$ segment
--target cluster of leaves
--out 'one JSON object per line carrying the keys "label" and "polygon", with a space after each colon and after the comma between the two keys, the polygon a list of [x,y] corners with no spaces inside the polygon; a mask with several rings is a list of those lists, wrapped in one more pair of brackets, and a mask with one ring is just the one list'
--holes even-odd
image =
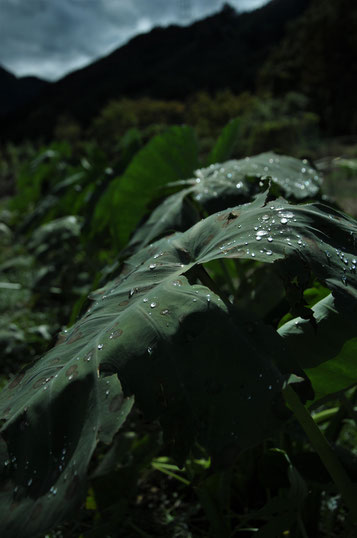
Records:
{"label": "cluster of leaves", "polygon": [[[310,111],[309,103],[305,96],[291,91],[279,99],[273,98],[268,94],[258,96],[245,92],[237,95],[228,89],[211,95],[205,92],[200,92],[191,96],[183,102],[158,100],[146,98],[138,99],[122,99],[110,102],[92,122],[88,135],[97,140],[99,144],[107,146],[114,143],[122,137],[128,129],[134,126],[142,132],[144,139],[168,127],[179,123],[193,126],[198,133],[203,154],[208,154],[216,137],[232,117],[239,117],[241,122],[241,135],[234,151],[235,156],[259,153],[273,148],[282,152],[297,153],[310,150],[318,138],[318,116]],[[62,129],[56,133],[65,137],[65,131],[61,122]]]}
{"label": "cluster of leaves", "polygon": [[[32,190],[30,176],[20,176],[21,192],[11,203],[18,210],[31,200],[32,208],[19,230],[34,230],[29,246],[38,260],[45,254],[47,266],[66,268],[55,288],[75,290],[73,275],[66,282],[72,237],[85,243],[84,255],[93,256],[98,239],[108,236],[112,251],[102,262],[116,261],[104,271],[105,283],[91,295],[92,302],[82,318],[61,333],[56,345],[31,367],[22,369],[1,392],[1,475],[0,500],[3,511],[2,530],[5,536],[36,536],[69,518],[84,499],[89,473],[91,486],[86,506],[100,518],[85,533],[86,538],[112,533],[129,508],[136,504],[123,533],[137,535],[134,513],[140,513],[140,496],[137,488],[144,469],[158,470],[187,485],[193,483],[197,495],[193,510],[193,520],[203,509],[209,522],[201,525],[201,535],[228,536],[259,530],[258,536],[277,537],[288,529],[293,537],[305,533],[304,525],[316,529],[316,518],[306,512],[311,499],[300,466],[274,445],[275,432],[280,431],[294,443],[300,441],[281,394],[288,386],[294,386],[304,401],[311,400],[318,410],[322,398],[334,398],[356,384],[355,367],[356,354],[357,222],[333,209],[315,201],[321,198],[321,177],[310,163],[272,153],[227,162],[239,132],[239,121],[228,124],[208,157],[205,168],[199,168],[197,145],[191,128],[176,126],[138,150],[134,131],[123,143],[122,162],[117,161],[117,175],[82,162],[83,171],[62,179],[57,153],[47,153],[37,164]],[[259,470],[259,496],[247,510],[240,493],[252,495],[248,481],[255,456]],[[314,509],[321,509],[321,492],[330,492],[323,477],[323,485],[315,485]],[[177,537],[186,531],[168,520],[164,532]],[[231,470],[239,455],[241,468],[233,476],[236,490],[230,488]],[[63,260],[56,259],[56,244],[65,243]],[[107,491],[109,477],[118,490],[113,498]],[[84,278],[88,290],[90,277],[95,279],[98,268]],[[267,488],[273,497],[263,508]],[[265,450],[261,443],[267,439],[271,450]],[[281,473],[273,478],[272,467]]]}
{"label": "cluster of leaves", "polygon": [[[273,51],[261,69],[259,86],[280,96],[293,88],[297,91],[303,91],[311,100],[312,109],[321,117],[324,130],[335,135],[356,135],[357,121],[354,104],[356,69],[354,60],[357,50],[357,42],[353,35],[356,22],[356,5],[350,6],[348,0],[342,0],[335,4],[330,4],[328,10],[323,0],[312,0],[303,14],[292,23],[289,31],[283,40]],[[335,86],[334,80],[339,80],[341,85]]]}

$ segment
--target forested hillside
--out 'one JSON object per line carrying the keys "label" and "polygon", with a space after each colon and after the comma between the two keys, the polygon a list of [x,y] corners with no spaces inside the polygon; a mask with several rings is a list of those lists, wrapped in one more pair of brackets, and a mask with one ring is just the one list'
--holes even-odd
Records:
{"label": "forested hillside", "polygon": [[357,134],[357,109],[356,105],[357,79],[357,4],[348,0],[342,0],[327,2],[323,0],[313,0],[310,6],[300,18],[289,25],[289,31],[284,39],[269,57],[260,73],[260,90],[270,91],[275,95],[283,95],[292,89],[309,96],[312,109],[321,116],[323,128],[332,134]]}
{"label": "forested hillside", "polygon": [[[49,85],[46,91],[26,109],[21,109],[18,116],[11,115],[7,122],[3,122],[1,133],[20,139],[29,136],[51,135],[59,116],[68,116],[86,126],[91,119],[109,100],[127,96],[131,98],[148,97],[167,100],[182,100],[200,91],[215,93],[220,90],[229,89],[236,93],[254,89],[257,74],[273,47],[283,38],[287,22],[301,14],[309,0],[274,0],[259,10],[238,15],[228,4],[219,13],[186,27],[171,26],[166,28],[156,28],[147,34],[140,35],[108,56]],[[16,126],[21,116],[21,127]]]}
{"label": "forested hillside", "polygon": [[227,6],[219,13],[187,27],[156,28],[86,68],[48,86],[35,78],[19,79],[0,69],[3,97],[0,160],[0,537],[11,538],[356,538],[357,534],[357,149],[355,101],[356,8],[346,1],[274,0],[261,9],[240,15]]}

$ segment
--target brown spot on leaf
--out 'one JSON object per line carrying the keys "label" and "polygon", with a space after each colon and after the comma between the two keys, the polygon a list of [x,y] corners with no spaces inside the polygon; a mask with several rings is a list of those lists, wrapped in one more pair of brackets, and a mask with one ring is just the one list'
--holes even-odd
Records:
{"label": "brown spot on leaf", "polygon": [[65,333],[60,333],[57,339],[55,346],[61,345],[61,344],[65,342],[68,336],[69,335],[63,334]]}
{"label": "brown spot on leaf", "polygon": [[227,214],[225,213],[222,214],[216,217],[216,220],[219,221],[223,221],[227,218]]}
{"label": "brown spot on leaf", "polygon": [[123,330],[119,328],[115,330],[110,334],[109,338],[111,339],[115,339],[118,338],[123,334]]}
{"label": "brown spot on leaf", "polygon": [[67,342],[67,344],[70,344],[81,339],[83,337],[83,333],[79,331],[80,332],[74,331],[70,338]]}
{"label": "brown spot on leaf", "polygon": [[66,372],[66,376],[69,378],[76,377],[78,374],[78,365],[73,365],[68,368]]}
{"label": "brown spot on leaf", "polygon": [[15,377],[12,381],[9,386],[9,389],[13,389],[17,387],[21,382],[24,377],[25,373],[21,373]]}
{"label": "brown spot on leaf", "polygon": [[204,246],[210,243],[215,236],[214,234],[212,234],[208,235],[205,239],[204,238],[201,244]]}
{"label": "brown spot on leaf", "polygon": [[232,211],[232,212],[229,213],[227,217],[226,215],[226,219],[223,225],[225,227],[232,223],[232,221],[233,221],[238,218],[239,214],[238,212],[238,214]]}
{"label": "brown spot on leaf", "polygon": [[40,387],[40,386],[44,385],[51,380],[54,376],[48,377],[47,375],[46,377],[42,377],[37,380],[33,385],[32,387],[35,389]]}

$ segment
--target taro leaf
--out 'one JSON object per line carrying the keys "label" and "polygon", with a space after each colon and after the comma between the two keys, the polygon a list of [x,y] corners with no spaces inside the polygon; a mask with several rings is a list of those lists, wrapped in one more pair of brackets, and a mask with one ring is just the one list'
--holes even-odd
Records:
{"label": "taro leaf", "polygon": [[[182,206],[186,202],[186,197],[190,197],[206,211],[212,213],[240,204],[250,202],[261,189],[261,180],[269,177],[286,198],[301,200],[317,197],[320,192],[321,180],[316,171],[310,168],[302,161],[291,157],[279,156],[273,153],[264,153],[253,157],[231,161],[221,164],[212,165],[195,171],[196,178],[175,183],[176,186],[186,186],[184,190],[169,197],[170,202],[165,201],[164,204],[169,204],[167,215],[167,220],[162,218],[165,213],[165,208],[158,206],[151,215],[150,219],[138,228],[130,244],[143,247],[150,243],[155,238],[161,237],[174,229],[178,231],[183,229],[184,224],[187,230],[192,224],[190,220],[182,221],[184,210]],[[145,239],[147,234],[150,240]]]}
{"label": "taro leaf", "polygon": [[148,245],[154,240],[158,239],[161,235],[177,231],[184,231],[200,220],[200,217],[198,212],[187,198],[187,195],[192,189],[185,189],[170,196],[154,210],[146,222],[144,226],[140,226],[133,235],[126,250],[122,253],[123,257],[128,251],[132,251],[140,245],[142,247]]}
{"label": "taro leaf", "polygon": [[357,382],[357,335],[356,316],[351,313],[351,315],[341,316],[335,305],[335,300],[331,294],[317,303],[312,309],[316,323],[315,327],[307,320],[300,318],[293,319],[282,326],[278,331],[287,343],[291,352],[295,355],[301,367],[305,368],[314,388],[316,400],[333,393],[346,389]]}
{"label": "taro leaf", "polygon": [[[242,195],[246,202],[258,188],[259,180],[270,177],[285,198],[296,200],[302,200],[314,198],[320,193],[321,181],[317,171],[310,168],[301,160],[286,156],[277,155],[271,152],[267,152],[251,157],[247,157],[240,160],[233,160],[220,164],[213,165],[196,171],[198,182],[194,198],[210,211],[211,206],[215,206],[214,201],[219,204],[221,198],[233,201]],[[215,210],[226,208],[226,205]]]}
{"label": "taro leaf", "polygon": [[192,128],[185,126],[173,126],[164,133],[155,137],[135,155],[123,175],[113,180],[97,205],[94,217],[96,225],[101,229],[108,221],[119,245],[124,246],[131,232],[145,214],[148,204],[155,194],[159,194],[159,188],[171,181],[191,177],[198,164],[198,150],[194,132]]}
{"label": "taro leaf", "polygon": [[[26,232],[30,229],[37,223],[40,221],[55,208],[58,209],[58,205],[60,204],[62,195],[69,192],[73,192],[72,189],[79,185],[85,176],[84,172],[82,171],[74,174],[63,180],[56,183],[49,193],[38,201],[33,211],[27,215],[21,224],[20,231]],[[72,203],[72,207],[68,208],[70,212],[74,212]]]}
{"label": "taro leaf", "polygon": [[284,529],[290,528],[296,524],[308,493],[306,483],[296,468],[292,464],[286,454],[280,450],[276,450],[276,454],[286,458],[287,468],[287,472],[289,483],[289,488],[281,488],[278,496],[271,498],[262,509],[249,515],[255,519],[264,519],[268,522],[261,526],[256,536],[260,538],[275,538],[283,533]]}
{"label": "taro leaf", "polygon": [[167,440],[173,444],[173,451],[181,461],[193,443],[198,442],[225,463],[230,461],[239,448],[244,449],[260,441],[282,422],[282,415],[278,413],[281,389],[286,380],[274,364],[287,373],[295,369],[293,357],[284,347],[284,341],[273,329],[235,313],[205,286],[190,284],[184,273],[194,279],[197,264],[225,257],[252,259],[268,263],[276,262],[288,283],[298,288],[310,269],[333,293],[340,316],[355,316],[357,279],[354,268],[356,222],[329,208],[317,205],[293,206],[282,200],[267,203],[267,192],[251,203],[212,215],[186,231],[164,239],[144,249],[127,260],[118,278],[94,294],[97,300],[82,319],[68,332],[63,343],[50,352],[31,369],[15,380],[1,393],[2,441],[1,449],[3,453],[2,524],[5,536],[30,536],[51,526],[67,516],[77,497],[71,503],[72,488],[78,488],[95,445],[96,431],[102,428],[102,436],[108,441],[124,419],[132,402],[123,401],[117,374],[126,393],[132,393],[149,418],[160,418]]}
{"label": "taro leaf", "polygon": [[225,126],[216,143],[209,155],[207,160],[207,164],[212,164],[225,161],[231,157],[232,153],[237,142],[239,137],[241,124],[240,120],[236,118],[232,120]]}
{"label": "taro leaf", "polygon": [[71,215],[65,217],[59,218],[42,225],[33,233],[28,245],[29,250],[39,257],[50,249],[58,248],[58,244],[66,244],[80,236],[81,224],[80,220],[77,216]]}
{"label": "taro leaf", "polygon": [[47,530],[72,514],[85,494],[85,478],[88,464],[98,440],[108,443],[124,421],[132,406],[132,400],[124,398],[117,376],[98,378],[97,369],[97,351],[93,350],[93,341],[86,345],[83,341],[86,333],[78,334],[52,350],[30,370],[19,374],[1,393],[1,417],[7,421],[1,432],[1,468],[0,501],[2,517],[0,523],[0,534],[9,538],[20,536],[31,537]]}

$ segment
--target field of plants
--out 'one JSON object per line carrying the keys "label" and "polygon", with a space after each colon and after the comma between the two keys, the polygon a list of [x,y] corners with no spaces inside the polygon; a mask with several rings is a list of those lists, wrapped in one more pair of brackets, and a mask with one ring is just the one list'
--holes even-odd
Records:
{"label": "field of plants", "polygon": [[308,111],[303,95],[290,93],[281,101],[225,92],[213,98],[201,93],[185,104],[145,100],[111,102],[85,131],[66,117],[58,123],[55,140],[38,146],[31,142],[3,147],[0,154],[0,314],[1,318],[0,407],[0,535],[6,538],[211,538],[354,538],[357,532],[357,202],[357,141],[324,140],[318,130],[318,118]]}

